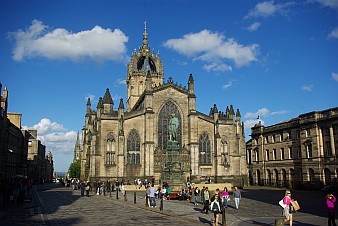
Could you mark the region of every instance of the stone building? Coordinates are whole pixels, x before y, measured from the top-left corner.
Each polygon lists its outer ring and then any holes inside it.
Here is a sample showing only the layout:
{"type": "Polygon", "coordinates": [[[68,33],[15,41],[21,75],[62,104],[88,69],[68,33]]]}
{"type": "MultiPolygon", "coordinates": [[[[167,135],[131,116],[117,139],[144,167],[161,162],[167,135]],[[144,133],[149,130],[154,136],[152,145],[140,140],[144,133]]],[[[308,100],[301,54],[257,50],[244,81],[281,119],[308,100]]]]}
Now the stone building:
{"type": "Polygon", "coordinates": [[[8,92],[7,88],[2,89],[1,83],[0,85],[0,90],[2,93],[0,97],[0,140],[0,184],[4,183],[16,177],[22,177],[37,180],[43,179],[48,181],[52,179],[54,169],[53,165],[52,154],[45,155],[45,146],[37,138],[37,130],[23,130],[21,126],[22,114],[9,112],[7,111],[8,107],[8,92]]]}
{"type": "Polygon", "coordinates": [[[114,102],[108,88],[98,103],[95,110],[92,109],[91,100],[88,99],[85,118],[85,124],[82,131],[81,147],[76,147],[74,157],[81,157],[81,178],[92,180],[101,179],[124,179],[132,182],[137,178],[150,178],[154,177],[156,181],[169,181],[175,184],[184,183],[187,179],[196,182],[204,182],[208,177],[214,182],[226,182],[244,184],[247,180],[247,166],[245,156],[245,143],[244,128],[239,110],[235,111],[232,105],[226,107],[225,112],[219,111],[215,104],[208,115],[197,111],[196,107],[195,82],[191,73],[187,79],[189,88],[176,84],[171,76],[164,82],[164,70],[160,55],[151,51],[148,42],[148,36],[145,25],[142,45],[138,51],[134,50],[127,68],[126,83],[127,93],[126,108],[122,98],[118,104],[118,109],[114,110],[114,102]]]}
{"type": "Polygon", "coordinates": [[[0,184],[12,178],[25,176],[27,173],[27,151],[28,135],[27,131],[21,131],[21,114],[17,113],[12,113],[8,112],[8,91],[6,87],[2,90],[2,86],[0,83],[0,92],[2,92],[0,96],[0,137],[0,184]]]}
{"type": "Polygon", "coordinates": [[[54,172],[53,162],[53,158],[51,152],[46,153],[46,146],[43,144],[41,142],[37,137],[37,130],[31,130],[33,129],[29,130],[28,129],[29,134],[28,149],[28,157],[27,155],[28,162],[28,177],[32,179],[36,183],[40,183],[44,181],[51,181],[53,177],[54,172]]]}
{"type": "Polygon", "coordinates": [[[338,168],[337,154],[338,152],[338,108],[334,108],[316,112],[311,112],[300,115],[296,118],[270,126],[266,127],[259,122],[252,129],[251,140],[247,142],[247,162],[249,165],[249,176],[251,184],[266,185],[270,185],[280,187],[320,188],[324,185],[337,184],[338,168]]]}

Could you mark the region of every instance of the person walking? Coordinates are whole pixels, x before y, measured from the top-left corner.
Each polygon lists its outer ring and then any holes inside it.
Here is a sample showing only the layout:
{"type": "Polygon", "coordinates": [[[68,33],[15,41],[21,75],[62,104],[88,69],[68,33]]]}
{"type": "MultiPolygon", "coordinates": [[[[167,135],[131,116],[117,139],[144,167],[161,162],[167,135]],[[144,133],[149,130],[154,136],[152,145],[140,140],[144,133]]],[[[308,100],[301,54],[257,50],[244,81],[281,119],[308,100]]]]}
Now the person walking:
{"type": "MultiPolygon", "coordinates": [[[[151,208],[156,207],[156,201],[155,197],[156,189],[154,186],[155,185],[151,185],[149,192],[150,204],[151,208]]],[[[149,185],[150,187],[150,184],[149,185]]]]}
{"type": "Polygon", "coordinates": [[[222,196],[222,202],[224,207],[227,208],[228,206],[227,207],[228,203],[229,195],[227,187],[224,187],[224,188],[221,194],[222,196]]]}
{"type": "Polygon", "coordinates": [[[91,182],[87,181],[85,189],[86,192],[86,196],[89,197],[90,187],[90,183],[91,182]]]}
{"type": "Polygon", "coordinates": [[[292,203],[291,192],[288,190],[286,190],[285,195],[283,199],[283,203],[285,206],[283,212],[284,217],[285,215],[284,223],[288,221],[289,221],[289,225],[292,226],[293,220],[292,212],[292,208],[291,201],[292,203]]]}
{"type": "Polygon", "coordinates": [[[334,202],[335,204],[336,200],[335,196],[331,193],[329,193],[328,195],[327,193],[326,200],[328,215],[328,226],[336,226],[335,219],[335,215],[336,215],[335,211],[335,207],[334,202]]]}
{"type": "Polygon", "coordinates": [[[199,199],[199,194],[200,192],[198,187],[197,186],[194,190],[194,195],[195,203],[193,204],[198,205],[199,199]]]}
{"type": "Polygon", "coordinates": [[[209,207],[210,193],[208,189],[208,187],[206,187],[204,191],[203,200],[204,206],[202,210],[202,212],[203,214],[205,210],[206,215],[207,213],[208,215],[209,207]]]}
{"type": "Polygon", "coordinates": [[[237,186],[235,186],[234,189],[233,194],[233,198],[235,202],[235,206],[238,211],[239,205],[239,204],[241,197],[241,193],[237,186]]]}
{"type": "Polygon", "coordinates": [[[81,197],[84,197],[85,187],[86,186],[85,181],[81,180],[80,185],[80,189],[81,197]]]}
{"type": "Polygon", "coordinates": [[[214,214],[213,225],[216,226],[218,225],[219,213],[221,213],[221,209],[219,199],[220,201],[219,195],[217,192],[214,196],[213,201],[211,203],[211,210],[213,213],[214,214]]]}

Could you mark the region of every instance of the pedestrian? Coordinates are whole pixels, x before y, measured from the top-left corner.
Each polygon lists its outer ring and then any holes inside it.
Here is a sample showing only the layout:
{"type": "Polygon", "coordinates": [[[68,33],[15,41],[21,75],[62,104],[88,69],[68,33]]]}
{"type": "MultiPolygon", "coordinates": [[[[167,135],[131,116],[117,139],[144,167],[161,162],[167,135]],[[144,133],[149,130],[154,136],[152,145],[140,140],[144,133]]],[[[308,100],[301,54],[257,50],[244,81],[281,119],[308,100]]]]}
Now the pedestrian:
{"type": "Polygon", "coordinates": [[[335,204],[336,200],[335,196],[331,193],[329,193],[328,195],[327,193],[326,199],[328,214],[328,226],[336,226],[335,219],[335,207],[334,202],[335,204]]]}
{"type": "Polygon", "coordinates": [[[149,207],[150,207],[150,186],[147,186],[146,189],[146,206],[149,207]]]}
{"type": "Polygon", "coordinates": [[[288,190],[286,190],[285,195],[283,199],[283,203],[285,206],[283,212],[284,217],[285,215],[284,223],[288,221],[289,221],[290,226],[292,226],[293,221],[292,210],[293,209],[292,206],[291,201],[292,203],[291,192],[288,190]]]}
{"type": "MultiPolygon", "coordinates": [[[[151,184],[150,190],[149,188],[149,192],[150,204],[151,208],[156,207],[156,201],[155,197],[156,189],[153,184],[152,186],[151,184]]],[[[150,187],[150,184],[149,185],[150,187]]]]}
{"type": "Polygon", "coordinates": [[[201,201],[204,206],[204,198],[205,186],[203,186],[201,192],[201,201]]]}
{"type": "Polygon", "coordinates": [[[198,205],[199,200],[199,196],[200,192],[198,187],[197,186],[194,190],[195,205],[198,205]]]}
{"type": "Polygon", "coordinates": [[[235,206],[238,211],[239,205],[239,204],[241,197],[241,193],[237,186],[235,186],[234,189],[233,194],[233,198],[235,202],[235,206]]]}
{"type": "Polygon", "coordinates": [[[80,185],[80,189],[81,197],[84,197],[85,186],[85,182],[82,180],[81,179],[80,185]]]}
{"type": "Polygon", "coordinates": [[[121,193],[124,198],[124,201],[127,201],[126,191],[126,187],[125,187],[124,183],[121,183],[121,193]]]}
{"type": "Polygon", "coordinates": [[[210,193],[208,189],[208,187],[206,187],[204,191],[203,200],[204,206],[202,210],[202,212],[203,214],[205,210],[206,215],[207,213],[208,215],[209,207],[210,193]]]}
{"type": "Polygon", "coordinates": [[[89,197],[90,186],[90,182],[88,180],[85,188],[87,198],[88,197],[89,197]]]}
{"type": "Polygon", "coordinates": [[[230,198],[229,199],[229,195],[227,187],[224,187],[224,188],[221,194],[222,196],[222,203],[225,208],[229,207],[228,206],[228,202],[230,198]]]}
{"type": "Polygon", "coordinates": [[[218,225],[219,213],[221,213],[221,209],[219,200],[220,200],[219,194],[217,193],[215,193],[213,200],[211,203],[211,210],[213,213],[214,214],[213,225],[216,226],[218,225]]]}

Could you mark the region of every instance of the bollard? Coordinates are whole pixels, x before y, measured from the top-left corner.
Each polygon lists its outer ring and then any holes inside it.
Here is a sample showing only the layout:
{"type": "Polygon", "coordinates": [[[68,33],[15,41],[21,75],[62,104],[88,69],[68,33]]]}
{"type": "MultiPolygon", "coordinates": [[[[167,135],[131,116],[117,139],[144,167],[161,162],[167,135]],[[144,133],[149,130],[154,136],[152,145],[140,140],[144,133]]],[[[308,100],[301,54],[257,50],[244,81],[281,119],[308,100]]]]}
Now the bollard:
{"type": "Polygon", "coordinates": [[[275,219],[275,223],[274,226],[283,226],[284,224],[284,219],[275,219]]]}
{"type": "Polygon", "coordinates": [[[225,211],[225,207],[223,207],[222,216],[222,226],[226,226],[226,218],[225,211]]]}
{"type": "Polygon", "coordinates": [[[160,203],[160,211],[163,211],[163,198],[161,198],[160,203]]]}
{"type": "Polygon", "coordinates": [[[112,197],[111,192],[112,192],[110,188],[110,197],[112,197]]]}
{"type": "Polygon", "coordinates": [[[136,204],[136,192],[134,192],[134,204],[136,204]]]}
{"type": "Polygon", "coordinates": [[[124,201],[127,201],[127,197],[126,190],[124,192],[124,201]]]}
{"type": "Polygon", "coordinates": [[[118,197],[118,188],[116,191],[116,199],[120,199],[118,197]]]}

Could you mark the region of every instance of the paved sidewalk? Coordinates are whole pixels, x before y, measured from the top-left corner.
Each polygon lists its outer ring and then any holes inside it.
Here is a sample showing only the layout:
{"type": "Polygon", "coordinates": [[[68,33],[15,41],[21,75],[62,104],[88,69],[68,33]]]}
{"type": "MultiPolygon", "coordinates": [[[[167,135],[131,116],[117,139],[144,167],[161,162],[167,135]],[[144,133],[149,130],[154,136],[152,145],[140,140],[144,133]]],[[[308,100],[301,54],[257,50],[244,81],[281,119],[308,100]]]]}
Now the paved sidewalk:
{"type": "MultiPolygon", "coordinates": [[[[19,206],[12,207],[5,209],[0,209],[0,226],[15,225],[91,225],[137,225],[149,223],[153,226],[160,225],[212,225],[213,213],[205,214],[201,213],[202,205],[200,204],[196,206],[190,201],[168,200],[163,200],[163,211],[160,210],[160,200],[157,200],[157,208],[151,208],[145,206],[145,189],[136,192],[136,203],[134,203],[134,191],[127,191],[127,201],[125,201],[119,192],[119,199],[116,199],[116,192],[98,196],[93,193],[88,197],[81,197],[79,189],[74,191],[68,187],[61,187],[54,184],[48,184],[34,186],[32,193],[32,201],[19,206]]],[[[239,210],[233,208],[234,203],[231,199],[229,207],[226,210],[226,226],[274,225],[275,219],[282,219],[282,208],[277,204],[285,190],[257,187],[252,187],[243,190],[239,210]]],[[[317,226],[327,225],[326,211],[323,197],[320,192],[312,191],[292,191],[292,196],[298,200],[301,207],[301,211],[294,214],[294,225],[317,226]]],[[[219,223],[221,226],[222,220],[220,215],[219,223]]]]}
{"type": "MultiPolygon", "coordinates": [[[[226,225],[229,226],[270,225],[274,225],[276,219],[283,219],[282,213],[282,209],[278,204],[271,204],[245,198],[242,197],[239,210],[237,210],[233,207],[234,203],[230,201],[230,205],[226,210],[226,225]]],[[[197,221],[203,224],[207,224],[211,225],[213,215],[210,210],[209,215],[201,213],[203,207],[202,204],[196,206],[190,201],[167,200],[163,201],[164,210],[160,211],[158,202],[156,208],[150,208],[145,206],[145,200],[143,194],[137,191],[137,201],[136,205],[142,208],[147,209],[150,211],[162,212],[167,215],[185,218],[197,221]]],[[[327,218],[300,212],[294,213],[294,221],[293,225],[320,226],[327,224],[327,218]]],[[[130,192],[127,192],[128,203],[134,203],[134,191],[130,192]]],[[[220,215],[219,220],[219,224],[222,225],[222,220],[220,215]]],[[[242,191],[242,195],[245,197],[246,191],[242,191]]],[[[121,198],[119,201],[122,202],[121,198]]]]}

